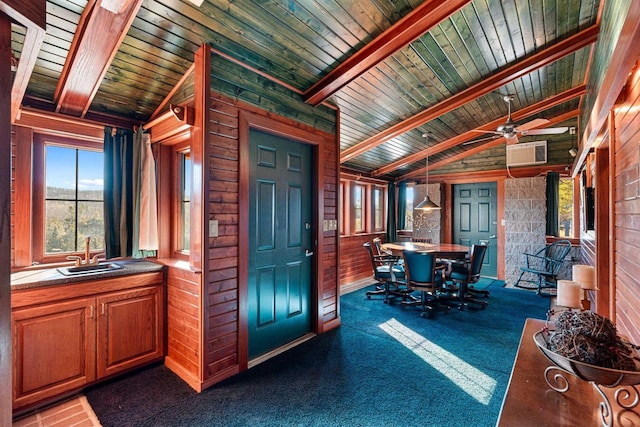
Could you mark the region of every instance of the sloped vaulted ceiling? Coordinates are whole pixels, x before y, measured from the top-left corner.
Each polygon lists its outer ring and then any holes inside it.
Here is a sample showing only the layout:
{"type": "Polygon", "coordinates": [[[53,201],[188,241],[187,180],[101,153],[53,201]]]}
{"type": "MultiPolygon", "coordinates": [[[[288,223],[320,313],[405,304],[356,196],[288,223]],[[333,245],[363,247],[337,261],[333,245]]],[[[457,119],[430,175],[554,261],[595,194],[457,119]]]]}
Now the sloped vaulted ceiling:
{"type": "MultiPolygon", "coordinates": [[[[129,122],[147,122],[193,63],[193,54],[202,43],[299,91],[311,103],[327,102],[340,108],[341,165],[346,169],[387,179],[403,179],[419,175],[424,167],[425,141],[421,134],[430,131],[430,165],[443,166],[503,143],[499,138],[471,144],[506,119],[507,107],[501,95],[513,94],[514,119],[518,125],[539,117],[552,120],[555,126],[575,126],[593,44],[598,37],[599,0],[476,0],[472,1],[362,0],[312,0],[236,1],[206,0],[199,7],[187,0],[47,0],[47,31],[27,88],[23,105],[79,117],[105,121],[123,119],[129,122]]],[[[13,33],[15,56],[20,57],[25,33],[17,25],[13,33]]],[[[569,133],[546,137],[552,143],[570,140],[569,133]]]]}

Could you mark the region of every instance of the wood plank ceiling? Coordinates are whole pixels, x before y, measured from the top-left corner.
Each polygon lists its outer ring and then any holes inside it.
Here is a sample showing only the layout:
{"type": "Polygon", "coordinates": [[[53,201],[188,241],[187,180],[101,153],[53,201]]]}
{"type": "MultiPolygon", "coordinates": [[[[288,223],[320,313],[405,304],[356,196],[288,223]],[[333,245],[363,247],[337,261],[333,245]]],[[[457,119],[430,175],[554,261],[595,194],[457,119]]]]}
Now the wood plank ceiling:
{"type": "MultiPolygon", "coordinates": [[[[199,7],[188,0],[47,0],[47,31],[26,90],[23,106],[110,123],[143,123],[150,120],[193,63],[194,54],[201,43],[208,43],[217,51],[258,70],[295,89],[311,104],[330,103],[340,108],[341,165],[345,170],[386,179],[418,179],[425,170],[425,155],[429,153],[430,169],[457,171],[473,166],[480,169],[504,167],[504,161],[494,159],[493,152],[504,158],[504,138],[469,144],[506,121],[507,107],[503,94],[513,94],[513,118],[517,125],[538,118],[553,120],[548,126],[576,126],[593,44],[598,38],[599,0],[318,0],[205,0],[199,7]],[[422,135],[431,132],[428,151],[422,135]]],[[[519,140],[545,139],[566,151],[567,143],[575,146],[574,135],[527,136],[519,140]]],[[[12,49],[20,60],[26,32],[19,24],[14,24],[12,49]]]]}

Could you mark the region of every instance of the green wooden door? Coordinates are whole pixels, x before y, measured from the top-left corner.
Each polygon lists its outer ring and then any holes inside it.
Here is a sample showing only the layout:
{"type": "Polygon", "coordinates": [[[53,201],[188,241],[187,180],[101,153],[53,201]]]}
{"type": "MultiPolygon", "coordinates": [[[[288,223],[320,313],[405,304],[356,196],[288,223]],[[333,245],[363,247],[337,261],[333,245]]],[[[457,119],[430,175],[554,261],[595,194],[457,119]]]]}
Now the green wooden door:
{"type": "Polygon", "coordinates": [[[250,136],[249,259],[248,290],[248,338],[249,360],[279,347],[310,332],[311,326],[312,216],[312,151],[311,146],[251,129],[250,136]]]}
{"type": "Polygon", "coordinates": [[[488,246],[481,272],[482,276],[497,277],[497,182],[487,182],[485,183],[465,184],[453,185],[453,243],[470,246],[474,244],[484,244],[488,246]]]}

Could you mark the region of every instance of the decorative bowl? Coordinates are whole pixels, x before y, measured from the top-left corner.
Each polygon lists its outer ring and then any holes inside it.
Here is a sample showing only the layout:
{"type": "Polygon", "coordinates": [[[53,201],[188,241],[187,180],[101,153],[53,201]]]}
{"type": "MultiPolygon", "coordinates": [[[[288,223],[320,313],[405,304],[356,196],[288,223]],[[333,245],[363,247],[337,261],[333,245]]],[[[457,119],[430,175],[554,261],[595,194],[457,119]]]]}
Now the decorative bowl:
{"type": "Polygon", "coordinates": [[[640,371],[627,371],[601,367],[570,359],[552,351],[547,348],[546,335],[544,331],[539,331],[534,334],[533,339],[539,349],[553,364],[583,380],[607,387],[613,387],[640,384],[640,371]]]}

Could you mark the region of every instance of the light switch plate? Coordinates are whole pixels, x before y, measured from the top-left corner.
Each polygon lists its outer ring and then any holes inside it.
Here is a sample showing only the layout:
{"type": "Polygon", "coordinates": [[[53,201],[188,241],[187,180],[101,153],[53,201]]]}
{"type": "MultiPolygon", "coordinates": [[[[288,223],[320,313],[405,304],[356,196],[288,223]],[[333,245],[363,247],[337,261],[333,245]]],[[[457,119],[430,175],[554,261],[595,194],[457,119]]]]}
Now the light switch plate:
{"type": "Polygon", "coordinates": [[[216,220],[209,220],[209,237],[218,237],[218,221],[216,220]]]}

